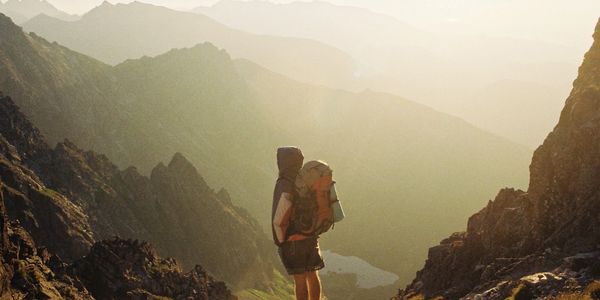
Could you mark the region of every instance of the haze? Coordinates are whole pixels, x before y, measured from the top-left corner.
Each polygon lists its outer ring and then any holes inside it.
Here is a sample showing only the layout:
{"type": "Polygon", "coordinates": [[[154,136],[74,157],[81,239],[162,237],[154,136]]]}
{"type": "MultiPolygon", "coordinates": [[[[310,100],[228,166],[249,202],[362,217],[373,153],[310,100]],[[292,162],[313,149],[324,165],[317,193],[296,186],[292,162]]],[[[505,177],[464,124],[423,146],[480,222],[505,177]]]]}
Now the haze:
{"type": "MultiPolygon", "coordinates": [[[[457,0],[451,1],[437,0],[329,0],[327,2],[342,5],[350,5],[369,9],[381,13],[387,14],[429,30],[470,33],[477,33],[517,37],[531,39],[542,39],[548,41],[568,44],[575,43],[585,46],[589,46],[590,38],[590,28],[594,27],[600,8],[600,2],[592,0],[578,0],[574,1],[560,0],[457,0]],[[530,24],[527,26],[521,26],[525,22],[530,24]]],[[[49,0],[58,8],[71,14],[81,14],[102,3],[102,0],[49,0]]],[[[185,10],[215,4],[219,0],[143,0],[143,2],[185,10]]],[[[281,3],[289,3],[294,1],[271,0],[266,2],[281,3]]],[[[132,1],[114,1],[110,3],[127,3],[132,1]]]]}
{"type": "MultiPolygon", "coordinates": [[[[412,280],[426,257],[428,248],[455,231],[463,230],[467,219],[506,185],[524,190],[528,185],[530,157],[557,123],[592,37],[600,9],[600,0],[567,1],[563,0],[332,0],[328,1],[144,0],[140,1],[60,0],[10,0],[0,7],[0,40],[0,69],[7,73],[0,79],[0,92],[11,97],[52,146],[67,139],[81,149],[102,153],[127,179],[148,175],[158,190],[166,167],[200,179],[188,185],[206,190],[206,212],[231,210],[233,205],[243,208],[234,219],[254,226],[244,235],[267,246],[240,251],[235,238],[229,248],[252,257],[265,257],[264,272],[249,284],[234,268],[221,271],[222,251],[215,249],[210,261],[201,263],[240,290],[255,287],[274,278],[269,238],[271,209],[272,184],[278,173],[273,152],[281,145],[300,145],[307,159],[323,159],[333,166],[348,218],[321,241],[333,272],[324,272],[325,288],[339,287],[326,292],[329,299],[366,299],[384,299],[412,280]],[[208,208],[216,196],[221,204],[208,208]]],[[[152,209],[141,208],[140,222],[150,224],[147,239],[165,247],[162,251],[191,263],[200,258],[180,242],[173,248],[164,228],[177,228],[172,224],[154,226],[162,217],[152,209]]],[[[202,233],[218,241],[234,220],[205,224],[206,233],[183,232],[177,239],[185,241],[188,234],[203,247],[202,233]]],[[[105,227],[123,223],[124,232],[139,225],[125,222],[109,208],[105,227]]],[[[204,220],[203,215],[190,215],[176,204],[171,220],[204,220]]],[[[116,187],[135,194],[140,190],[134,185],[116,187]]]]}

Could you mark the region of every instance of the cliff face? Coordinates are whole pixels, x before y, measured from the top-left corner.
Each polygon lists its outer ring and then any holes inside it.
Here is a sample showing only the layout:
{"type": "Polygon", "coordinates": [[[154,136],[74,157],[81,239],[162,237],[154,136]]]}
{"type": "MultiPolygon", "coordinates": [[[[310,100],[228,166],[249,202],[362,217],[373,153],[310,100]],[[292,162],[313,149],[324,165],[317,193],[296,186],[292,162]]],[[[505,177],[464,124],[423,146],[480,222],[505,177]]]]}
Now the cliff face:
{"type": "Polygon", "coordinates": [[[233,205],[226,190],[215,192],[207,184],[192,164],[181,154],[176,154],[167,166],[160,164],[154,168],[150,177],[141,176],[134,167],[121,171],[104,156],[90,151],[83,151],[67,140],[53,148],[49,147],[37,129],[31,125],[9,97],[0,97],[0,177],[5,183],[2,189],[7,200],[6,211],[11,220],[17,220],[39,245],[43,245],[66,261],[71,262],[81,258],[87,253],[94,242],[111,238],[115,236],[146,240],[155,245],[160,253],[179,258],[184,269],[192,269],[196,263],[201,263],[212,274],[237,287],[266,289],[276,265],[271,243],[253,218],[245,211],[233,205]]]}
{"type": "Polygon", "coordinates": [[[592,283],[600,278],[600,221],[600,129],[600,23],[594,36],[595,42],[586,56],[561,115],[558,124],[535,153],[530,168],[530,184],[527,192],[505,189],[482,210],[469,219],[466,232],[455,234],[429,250],[428,260],[411,285],[399,293],[398,298],[404,299],[421,296],[430,297],[441,296],[449,299],[466,298],[503,299],[508,296],[551,297],[564,293],[582,297],[589,295],[598,296],[598,290],[592,283]]]}
{"type": "Polygon", "coordinates": [[[568,248],[595,248],[600,234],[600,224],[597,220],[600,209],[599,195],[600,169],[600,86],[600,23],[594,35],[594,44],[586,55],[571,93],[561,114],[559,123],[543,144],[535,153],[531,166],[531,177],[529,189],[530,198],[534,200],[536,225],[538,241],[548,246],[562,245],[568,248]]]}

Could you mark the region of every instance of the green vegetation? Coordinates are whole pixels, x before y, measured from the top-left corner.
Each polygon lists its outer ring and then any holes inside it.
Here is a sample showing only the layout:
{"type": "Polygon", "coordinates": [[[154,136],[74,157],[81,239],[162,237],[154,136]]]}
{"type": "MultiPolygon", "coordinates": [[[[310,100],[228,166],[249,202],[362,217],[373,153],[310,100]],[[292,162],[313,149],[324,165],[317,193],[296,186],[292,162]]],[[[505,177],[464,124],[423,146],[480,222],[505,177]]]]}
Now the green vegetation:
{"type": "Polygon", "coordinates": [[[54,198],[65,197],[61,195],[61,194],[56,191],[49,188],[45,188],[41,190],[41,193],[51,198],[54,198]]]}
{"type": "Polygon", "coordinates": [[[273,282],[269,283],[271,287],[265,290],[249,289],[238,292],[236,294],[240,300],[291,300],[295,299],[294,294],[294,288],[293,284],[288,280],[278,271],[274,270],[275,275],[274,276],[273,282]]]}

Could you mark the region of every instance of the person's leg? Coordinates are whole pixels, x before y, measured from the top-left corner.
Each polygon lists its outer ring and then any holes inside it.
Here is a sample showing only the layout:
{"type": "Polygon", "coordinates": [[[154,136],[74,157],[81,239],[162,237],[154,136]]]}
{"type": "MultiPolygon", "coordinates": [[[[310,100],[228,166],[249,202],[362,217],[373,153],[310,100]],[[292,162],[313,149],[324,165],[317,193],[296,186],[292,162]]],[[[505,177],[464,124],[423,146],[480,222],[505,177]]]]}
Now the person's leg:
{"type": "Polygon", "coordinates": [[[309,299],[312,300],[320,300],[321,298],[321,284],[320,279],[318,273],[318,271],[313,271],[311,272],[307,272],[306,274],[306,278],[308,287],[308,291],[310,296],[309,299]]]}
{"type": "Polygon", "coordinates": [[[308,288],[307,283],[307,278],[306,273],[302,273],[304,274],[299,274],[293,275],[294,277],[295,287],[295,291],[296,299],[299,300],[309,300],[308,288]]]}

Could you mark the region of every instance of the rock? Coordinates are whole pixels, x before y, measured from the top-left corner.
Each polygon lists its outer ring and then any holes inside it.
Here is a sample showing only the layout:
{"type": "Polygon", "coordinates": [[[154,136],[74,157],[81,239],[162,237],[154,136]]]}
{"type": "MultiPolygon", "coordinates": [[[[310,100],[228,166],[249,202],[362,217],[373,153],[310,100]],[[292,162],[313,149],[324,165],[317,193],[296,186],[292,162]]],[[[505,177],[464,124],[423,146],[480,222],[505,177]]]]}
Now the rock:
{"type": "Polygon", "coordinates": [[[600,184],[600,70],[600,22],[594,35],[595,40],[582,65],[558,124],[534,154],[530,168],[530,184],[527,192],[510,189],[504,189],[483,209],[469,219],[466,233],[459,235],[454,234],[430,251],[424,268],[417,273],[417,278],[396,296],[397,299],[408,299],[417,294],[429,299],[438,296],[450,299],[502,299],[506,297],[539,298],[556,297],[560,292],[580,297],[594,289],[587,288],[595,280],[600,279],[599,255],[597,242],[600,238],[600,184]]]}
{"type": "Polygon", "coordinates": [[[544,272],[542,273],[538,273],[526,276],[521,278],[519,281],[521,283],[531,287],[536,287],[542,285],[552,284],[555,282],[563,282],[565,278],[562,278],[552,273],[548,272],[544,272]]]}
{"type": "Polygon", "coordinates": [[[158,258],[155,249],[147,243],[134,240],[113,239],[96,243],[86,257],[74,263],[70,271],[81,279],[94,297],[98,299],[162,299],[166,297],[173,299],[200,299],[231,300],[236,299],[227,288],[224,282],[217,281],[207,274],[201,267],[197,266],[187,273],[183,272],[181,267],[175,260],[158,258]]]}

